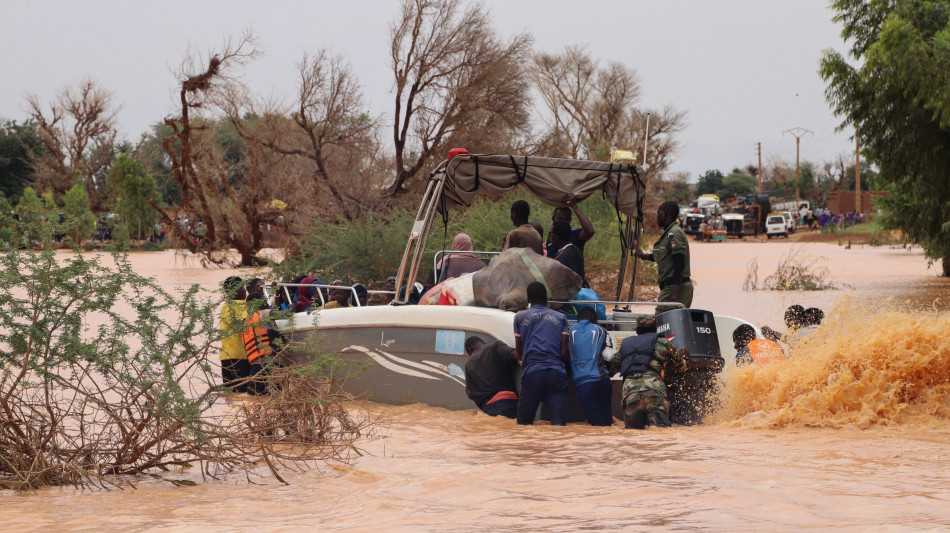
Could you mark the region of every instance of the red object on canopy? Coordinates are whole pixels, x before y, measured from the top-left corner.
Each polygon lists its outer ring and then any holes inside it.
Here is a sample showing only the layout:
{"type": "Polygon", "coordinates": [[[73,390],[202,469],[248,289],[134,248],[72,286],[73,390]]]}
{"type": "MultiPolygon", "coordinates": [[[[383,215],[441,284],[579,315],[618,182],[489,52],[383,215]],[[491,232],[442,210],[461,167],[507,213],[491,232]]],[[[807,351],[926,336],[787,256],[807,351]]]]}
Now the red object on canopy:
{"type": "Polygon", "coordinates": [[[455,156],[460,155],[468,154],[467,150],[464,148],[453,148],[449,150],[448,155],[448,160],[452,160],[455,156]]]}

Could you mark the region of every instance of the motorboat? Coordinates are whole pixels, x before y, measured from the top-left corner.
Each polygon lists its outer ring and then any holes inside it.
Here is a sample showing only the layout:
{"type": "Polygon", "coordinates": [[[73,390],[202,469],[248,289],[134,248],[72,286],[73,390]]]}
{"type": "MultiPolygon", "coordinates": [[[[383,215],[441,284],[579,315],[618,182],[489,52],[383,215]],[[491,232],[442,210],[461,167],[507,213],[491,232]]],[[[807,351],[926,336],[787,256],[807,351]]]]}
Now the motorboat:
{"type": "MultiPolygon", "coordinates": [[[[327,353],[341,356],[347,363],[338,371],[345,374],[344,388],[351,393],[378,403],[396,405],[418,403],[455,410],[475,408],[465,392],[465,341],[474,335],[489,343],[499,339],[514,347],[513,312],[495,308],[445,305],[409,305],[410,291],[386,293],[393,299],[389,305],[359,306],[341,308],[301,312],[276,321],[277,326],[291,342],[281,357],[299,363],[327,353]]],[[[633,235],[639,233],[645,185],[634,164],[491,154],[462,154],[445,161],[432,172],[414,222],[396,276],[396,287],[409,287],[417,281],[430,230],[437,215],[447,216],[452,208],[469,205],[477,193],[496,197],[520,185],[549,205],[559,206],[566,193],[573,193],[578,200],[600,192],[626,220],[615,301],[552,302],[552,305],[601,304],[608,312],[604,321],[617,347],[625,336],[635,335],[634,323],[640,314],[654,314],[658,302],[622,301],[633,244],[633,235]]],[[[680,334],[677,346],[696,334],[708,339],[699,352],[691,349],[693,362],[705,374],[700,386],[707,388],[726,362],[735,360],[731,332],[740,324],[749,323],[741,319],[697,310],[680,310],[688,323],[691,315],[703,321],[694,332],[680,334]]],[[[622,413],[619,390],[623,378],[614,376],[614,413],[622,413]]],[[[569,412],[569,419],[578,419],[580,411],[575,405],[569,412]]],[[[278,284],[284,292],[298,284],[278,284]]],[[[636,261],[634,257],[631,281],[635,278],[636,261]]],[[[661,304],[681,308],[681,304],[661,304]]],[[[684,332],[693,327],[686,323],[684,332]]]]}

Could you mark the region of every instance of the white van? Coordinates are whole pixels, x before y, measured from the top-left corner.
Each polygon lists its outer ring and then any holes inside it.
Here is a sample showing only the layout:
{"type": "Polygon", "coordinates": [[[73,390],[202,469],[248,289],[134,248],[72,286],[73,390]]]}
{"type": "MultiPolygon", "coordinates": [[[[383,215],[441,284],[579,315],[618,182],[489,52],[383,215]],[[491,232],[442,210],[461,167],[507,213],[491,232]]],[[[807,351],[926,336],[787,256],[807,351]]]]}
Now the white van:
{"type": "Polygon", "coordinates": [[[783,236],[788,237],[788,232],[786,218],[781,214],[774,214],[769,214],[769,215],[766,221],[766,230],[767,238],[770,239],[775,236],[783,236]]]}
{"type": "Polygon", "coordinates": [[[786,227],[788,233],[795,233],[797,226],[796,219],[789,211],[785,211],[781,213],[784,217],[786,221],[786,227]]]}

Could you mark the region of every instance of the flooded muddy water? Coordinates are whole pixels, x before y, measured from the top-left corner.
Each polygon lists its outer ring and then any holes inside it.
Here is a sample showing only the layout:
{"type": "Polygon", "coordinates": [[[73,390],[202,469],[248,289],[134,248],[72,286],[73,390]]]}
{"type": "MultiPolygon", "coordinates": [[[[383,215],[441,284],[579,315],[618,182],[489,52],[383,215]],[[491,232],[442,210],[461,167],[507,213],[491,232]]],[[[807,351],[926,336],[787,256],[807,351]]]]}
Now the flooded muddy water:
{"type": "MultiPolygon", "coordinates": [[[[0,522],[4,531],[292,531],[318,529],[331,531],[642,530],[795,531],[805,529],[860,531],[926,531],[950,529],[950,280],[939,278],[919,252],[885,248],[846,249],[825,243],[691,243],[693,277],[697,280],[694,306],[780,329],[784,308],[795,303],[823,308],[828,316],[820,336],[796,346],[796,357],[765,368],[727,369],[721,412],[703,426],[637,431],[581,425],[517,427],[513,421],[488,417],[473,410],[449,411],[418,405],[395,407],[368,405],[362,408],[383,412],[385,423],[359,444],[363,455],[348,463],[285,475],[287,486],[263,474],[250,485],[243,476],[181,488],[149,478],[133,489],[104,491],[59,488],[24,494],[0,492],[0,522]],[[851,288],[817,292],[742,291],[748,261],[755,257],[763,279],[793,247],[813,258],[823,258],[831,281],[851,288]]],[[[202,268],[168,253],[132,254],[133,265],[168,285],[196,283],[212,287],[234,271],[202,268]]]]}

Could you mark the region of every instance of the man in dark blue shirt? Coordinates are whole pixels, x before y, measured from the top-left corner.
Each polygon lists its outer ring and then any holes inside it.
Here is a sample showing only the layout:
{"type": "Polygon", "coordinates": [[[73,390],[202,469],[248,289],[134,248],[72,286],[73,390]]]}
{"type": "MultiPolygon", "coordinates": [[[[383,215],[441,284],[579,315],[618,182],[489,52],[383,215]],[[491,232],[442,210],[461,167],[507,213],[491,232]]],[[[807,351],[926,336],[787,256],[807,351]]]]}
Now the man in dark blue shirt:
{"type": "Polygon", "coordinates": [[[541,282],[532,282],[526,289],[529,309],[517,313],[514,320],[514,333],[518,359],[522,361],[522,371],[521,394],[519,398],[517,422],[522,425],[529,425],[533,423],[538,406],[542,401],[549,408],[552,425],[565,425],[568,382],[565,362],[568,357],[568,322],[564,315],[547,307],[547,289],[541,282]]]}
{"type": "MultiPolygon", "coordinates": [[[[596,232],[592,224],[580,208],[574,195],[570,193],[564,196],[563,201],[567,207],[556,207],[552,215],[552,223],[562,220],[567,222],[570,226],[573,218],[572,214],[576,214],[581,227],[572,229],[570,235],[569,242],[578,248],[583,253],[586,242],[590,240],[596,232]]],[[[548,256],[554,258],[557,254],[557,250],[551,250],[551,244],[550,239],[546,244],[548,256]]]]}

